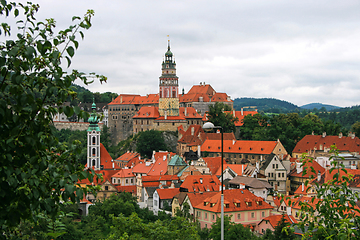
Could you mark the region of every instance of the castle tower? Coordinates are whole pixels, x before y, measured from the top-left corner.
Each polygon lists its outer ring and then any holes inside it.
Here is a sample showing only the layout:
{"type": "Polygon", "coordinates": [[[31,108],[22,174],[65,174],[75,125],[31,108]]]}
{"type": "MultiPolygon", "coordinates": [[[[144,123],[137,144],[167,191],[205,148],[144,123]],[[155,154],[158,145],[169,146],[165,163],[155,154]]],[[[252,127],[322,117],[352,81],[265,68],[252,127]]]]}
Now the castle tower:
{"type": "Polygon", "coordinates": [[[178,78],[176,75],[176,64],[174,59],[173,61],[173,55],[170,49],[170,40],[168,40],[168,49],[165,54],[165,58],[162,64],[162,74],[159,78],[159,112],[161,116],[179,116],[179,101],[178,82],[178,78]]]}
{"type": "Polygon", "coordinates": [[[96,105],[93,101],[92,108],[92,112],[88,120],[89,124],[90,123],[89,127],[87,131],[87,166],[90,168],[94,167],[95,170],[100,170],[101,166],[100,159],[100,129],[98,125],[99,120],[101,120],[97,117],[96,110],[96,105]]]}

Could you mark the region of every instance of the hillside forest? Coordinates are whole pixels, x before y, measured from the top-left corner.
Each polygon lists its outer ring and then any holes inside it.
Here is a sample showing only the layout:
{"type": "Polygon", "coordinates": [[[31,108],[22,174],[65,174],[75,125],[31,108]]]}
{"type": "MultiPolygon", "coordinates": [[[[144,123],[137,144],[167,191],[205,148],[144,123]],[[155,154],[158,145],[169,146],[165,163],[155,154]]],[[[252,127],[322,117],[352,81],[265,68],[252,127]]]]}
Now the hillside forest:
{"type": "MultiPolygon", "coordinates": [[[[245,111],[256,108],[259,113],[253,116],[246,116],[243,125],[240,129],[239,139],[248,140],[280,140],[288,152],[291,153],[297,142],[306,135],[311,134],[321,134],[325,132],[328,135],[337,135],[341,133],[345,136],[350,132],[354,132],[356,136],[360,136],[360,106],[356,106],[344,108],[337,108],[333,106],[316,104],[311,106],[323,106],[319,109],[304,109],[283,100],[265,98],[261,99],[249,98],[234,99],[234,109],[239,111],[243,107],[245,111]],[[335,108],[328,111],[327,108],[335,108]]],[[[110,135],[106,126],[102,131],[101,136],[101,141],[109,152],[113,158],[117,158],[127,151],[136,151],[136,147],[138,139],[138,135],[131,136],[127,139],[115,146],[111,146],[110,135]]],[[[73,89],[77,94],[77,98],[72,101],[72,104],[77,104],[81,102],[92,102],[94,97],[95,102],[104,102],[108,103],[118,95],[110,92],[102,93],[93,93],[85,88],[73,84],[73,89]]],[[[86,141],[86,133],[78,131],[62,130],[57,132],[57,136],[60,142],[66,142],[69,146],[76,138],[82,142],[83,151],[80,155],[80,162],[86,163],[86,146],[84,145],[86,141]]],[[[160,150],[171,150],[176,143],[169,143],[165,142],[165,145],[159,144],[165,148],[160,150]]],[[[158,141],[163,141],[163,136],[153,132],[155,138],[162,138],[158,141]]],[[[155,145],[150,147],[156,147],[155,145]]]]}

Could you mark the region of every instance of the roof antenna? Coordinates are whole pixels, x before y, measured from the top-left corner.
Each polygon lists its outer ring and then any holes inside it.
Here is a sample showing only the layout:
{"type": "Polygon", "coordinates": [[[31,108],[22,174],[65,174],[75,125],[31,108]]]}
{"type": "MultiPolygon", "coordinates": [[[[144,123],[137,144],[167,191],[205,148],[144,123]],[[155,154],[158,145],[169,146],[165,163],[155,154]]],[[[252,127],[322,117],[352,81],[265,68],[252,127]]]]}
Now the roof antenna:
{"type": "Polygon", "coordinates": [[[169,35],[167,35],[168,39],[168,50],[170,50],[170,42],[169,35]]]}

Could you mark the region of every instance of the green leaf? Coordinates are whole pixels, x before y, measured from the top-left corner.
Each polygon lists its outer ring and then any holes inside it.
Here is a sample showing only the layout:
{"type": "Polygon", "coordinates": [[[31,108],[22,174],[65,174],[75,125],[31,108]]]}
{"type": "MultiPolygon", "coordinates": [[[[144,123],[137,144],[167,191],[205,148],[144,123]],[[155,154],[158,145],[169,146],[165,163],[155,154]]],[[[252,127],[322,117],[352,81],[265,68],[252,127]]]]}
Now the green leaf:
{"type": "Polygon", "coordinates": [[[66,50],[70,57],[73,57],[74,56],[74,52],[75,52],[73,47],[71,46],[69,46],[66,50]]]}
{"type": "Polygon", "coordinates": [[[67,55],[66,57],[68,64],[67,68],[68,67],[70,67],[71,63],[71,61],[69,57],[67,55]]]}

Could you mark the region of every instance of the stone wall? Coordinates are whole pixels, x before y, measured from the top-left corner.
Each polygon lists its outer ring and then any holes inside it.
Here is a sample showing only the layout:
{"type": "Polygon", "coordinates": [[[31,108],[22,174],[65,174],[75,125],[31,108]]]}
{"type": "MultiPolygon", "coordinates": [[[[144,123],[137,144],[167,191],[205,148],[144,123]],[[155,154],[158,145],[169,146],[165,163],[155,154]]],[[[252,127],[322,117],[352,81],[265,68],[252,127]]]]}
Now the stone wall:
{"type": "MultiPolygon", "coordinates": [[[[54,125],[57,130],[65,129],[69,129],[73,131],[77,130],[81,131],[85,131],[88,129],[89,125],[89,123],[85,122],[64,122],[54,121],[54,125]]],[[[99,123],[99,128],[102,130],[104,124],[103,123],[99,123]]]]}

